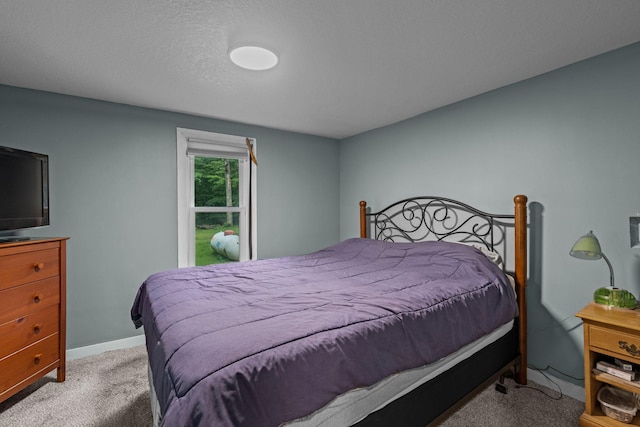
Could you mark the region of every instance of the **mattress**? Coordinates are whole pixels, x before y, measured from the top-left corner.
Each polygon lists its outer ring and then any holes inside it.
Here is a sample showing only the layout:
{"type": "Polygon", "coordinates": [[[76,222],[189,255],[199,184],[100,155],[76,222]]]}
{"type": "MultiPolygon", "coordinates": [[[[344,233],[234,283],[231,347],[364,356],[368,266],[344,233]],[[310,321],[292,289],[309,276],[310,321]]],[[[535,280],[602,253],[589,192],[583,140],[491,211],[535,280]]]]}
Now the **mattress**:
{"type": "MultiPolygon", "coordinates": [[[[355,389],[341,395],[324,407],[305,417],[283,424],[283,427],[342,427],[352,425],[363,419],[369,414],[383,407],[387,404],[406,394],[481,350],[505,335],[512,329],[514,321],[510,321],[497,328],[497,329],[436,362],[428,365],[392,375],[371,387],[355,389]]],[[[161,418],[160,406],[153,385],[153,376],[150,366],[148,370],[150,393],[150,397],[154,426],[158,426],[161,418]]]]}

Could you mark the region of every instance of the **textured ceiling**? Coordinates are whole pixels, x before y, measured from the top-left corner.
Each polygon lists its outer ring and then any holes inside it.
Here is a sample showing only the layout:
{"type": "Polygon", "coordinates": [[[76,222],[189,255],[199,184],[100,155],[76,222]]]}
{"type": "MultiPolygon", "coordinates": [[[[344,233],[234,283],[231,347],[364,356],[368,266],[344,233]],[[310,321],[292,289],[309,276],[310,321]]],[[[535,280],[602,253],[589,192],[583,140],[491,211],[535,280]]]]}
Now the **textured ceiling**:
{"type": "Polygon", "coordinates": [[[640,40],[640,0],[627,0],[193,0],[0,0],[0,84],[23,87],[222,119],[336,138],[343,138],[418,115],[424,112],[543,73],[640,40]],[[228,46],[249,41],[273,48],[281,56],[277,68],[264,72],[251,72],[237,68],[227,57],[228,46]]]}

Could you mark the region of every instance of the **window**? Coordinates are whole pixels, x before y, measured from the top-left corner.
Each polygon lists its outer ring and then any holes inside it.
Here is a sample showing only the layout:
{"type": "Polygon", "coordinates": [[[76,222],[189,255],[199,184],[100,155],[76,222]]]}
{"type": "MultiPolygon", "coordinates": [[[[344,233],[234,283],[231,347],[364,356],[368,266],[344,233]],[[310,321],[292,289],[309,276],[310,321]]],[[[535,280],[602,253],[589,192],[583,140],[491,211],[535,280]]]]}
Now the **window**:
{"type": "Polygon", "coordinates": [[[249,143],[255,154],[257,141],[242,137],[178,128],[177,133],[178,235],[178,266],[182,267],[254,259],[256,251],[256,168],[249,151],[249,143]]]}

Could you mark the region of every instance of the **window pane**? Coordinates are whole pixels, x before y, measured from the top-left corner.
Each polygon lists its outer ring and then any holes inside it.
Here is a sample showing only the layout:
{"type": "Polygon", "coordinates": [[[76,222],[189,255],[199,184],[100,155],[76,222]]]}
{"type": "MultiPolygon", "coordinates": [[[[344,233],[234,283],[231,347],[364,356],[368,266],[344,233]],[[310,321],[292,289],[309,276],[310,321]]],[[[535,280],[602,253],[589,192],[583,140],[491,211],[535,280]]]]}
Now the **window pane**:
{"type": "Polygon", "coordinates": [[[194,203],[196,207],[239,207],[239,160],[208,157],[194,157],[194,203]]]}
{"type": "Polygon", "coordinates": [[[196,213],[195,247],[196,261],[196,266],[238,261],[239,255],[239,225],[240,213],[201,213],[196,213]]]}

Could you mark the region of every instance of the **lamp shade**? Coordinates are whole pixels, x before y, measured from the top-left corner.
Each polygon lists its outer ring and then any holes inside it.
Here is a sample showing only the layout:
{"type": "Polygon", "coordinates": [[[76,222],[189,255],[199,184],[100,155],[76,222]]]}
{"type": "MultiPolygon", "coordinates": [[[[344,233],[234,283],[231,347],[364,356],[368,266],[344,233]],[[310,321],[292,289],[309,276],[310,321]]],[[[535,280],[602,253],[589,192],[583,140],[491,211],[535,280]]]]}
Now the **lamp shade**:
{"type": "Polygon", "coordinates": [[[591,231],[586,234],[578,239],[578,240],[573,246],[570,251],[570,255],[576,258],[586,260],[597,260],[602,258],[603,254],[598,240],[594,234],[591,231]]]}
{"type": "Polygon", "coordinates": [[[612,266],[609,260],[602,251],[598,240],[593,233],[590,231],[580,238],[578,240],[573,246],[570,251],[570,255],[576,258],[584,260],[593,260],[604,259],[608,266],[610,271],[610,287],[614,288],[614,274],[612,266]]]}

